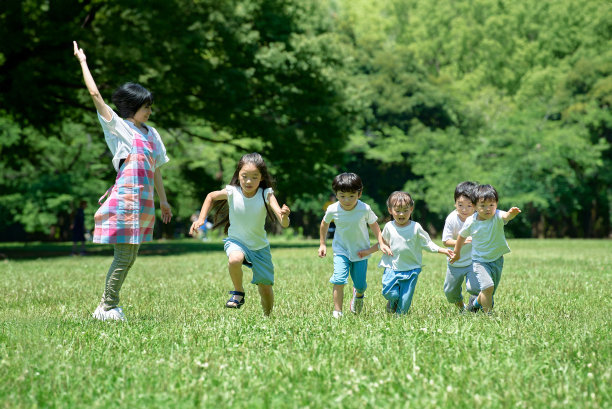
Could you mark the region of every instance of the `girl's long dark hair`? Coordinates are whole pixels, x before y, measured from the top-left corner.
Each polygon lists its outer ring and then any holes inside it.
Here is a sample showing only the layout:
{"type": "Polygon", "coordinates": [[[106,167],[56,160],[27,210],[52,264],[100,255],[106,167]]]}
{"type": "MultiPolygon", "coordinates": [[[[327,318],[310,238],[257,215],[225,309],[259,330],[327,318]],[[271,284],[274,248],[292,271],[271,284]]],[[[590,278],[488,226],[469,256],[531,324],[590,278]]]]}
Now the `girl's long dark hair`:
{"type": "MultiPolygon", "coordinates": [[[[229,185],[240,187],[239,178],[239,173],[245,164],[252,164],[256,166],[261,175],[261,180],[259,186],[262,190],[262,196],[267,214],[267,221],[274,222],[275,216],[272,210],[266,201],[264,195],[265,188],[275,188],[274,180],[269,173],[265,162],[260,154],[255,152],[242,156],[238,163],[229,185]]],[[[223,226],[226,235],[230,226],[229,213],[229,208],[227,199],[215,202],[211,210],[214,212],[214,220],[213,229],[223,226]]]]}

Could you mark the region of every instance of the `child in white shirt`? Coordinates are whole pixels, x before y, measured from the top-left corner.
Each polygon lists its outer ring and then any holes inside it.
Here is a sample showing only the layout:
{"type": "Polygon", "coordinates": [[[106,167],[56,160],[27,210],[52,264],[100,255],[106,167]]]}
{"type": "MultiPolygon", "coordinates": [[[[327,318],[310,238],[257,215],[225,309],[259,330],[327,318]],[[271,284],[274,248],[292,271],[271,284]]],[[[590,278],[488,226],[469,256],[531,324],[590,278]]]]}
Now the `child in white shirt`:
{"type": "MultiPolygon", "coordinates": [[[[391,313],[404,314],[409,311],[419,274],[422,268],[422,251],[426,250],[433,253],[442,253],[450,257],[454,256],[452,250],[440,247],[433,243],[427,233],[419,223],[409,220],[414,209],[414,202],[411,196],[405,192],[396,191],[391,194],[387,201],[387,207],[394,220],[386,224],[382,233],[383,239],[391,251],[383,254],[379,267],[384,267],[382,282],[383,287],[382,294],[388,301],[386,310],[391,313]]],[[[372,246],[370,249],[358,252],[360,257],[365,257],[377,251],[378,246],[372,246]]]]}
{"type": "MultiPolygon", "coordinates": [[[[473,271],[471,253],[471,237],[468,237],[462,250],[461,258],[453,264],[447,262],[447,267],[446,276],[443,289],[446,297],[449,303],[454,303],[462,313],[466,308],[463,301],[462,288],[463,281],[466,281],[466,289],[471,295],[470,299],[472,304],[479,291],[477,290],[478,286],[473,271]]],[[[447,248],[454,248],[459,232],[463,226],[466,219],[474,213],[475,209],[471,197],[471,190],[478,186],[475,182],[466,181],[458,184],[454,192],[455,206],[455,210],[447,216],[444,227],[442,237],[442,241],[447,248]]]]}
{"type": "Polygon", "coordinates": [[[472,201],[476,208],[476,213],[467,218],[460,232],[455,245],[455,254],[449,262],[453,263],[461,258],[461,251],[468,237],[472,236],[472,252],[473,268],[480,291],[477,298],[474,302],[474,309],[482,308],[484,312],[489,313],[493,306],[493,296],[500,282],[504,259],[503,255],[510,252],[504,233],[504,226],[522,211],[517,207],[512,207],[508,212],[497,210],[498,194],[494,187],[490,185],[481,185],[473,190],[472,201]]]}
{"type": "Polygon", "coordinates": [[[327,252],[326,239],[330,223],[334,221],[336,228],[332,244],[333,253],[334,271],[329,283],[334,284],[333,293],[334,310],[332,315],[336,318],[342,317],[343,297],[343,290],[348,281],[349,274],[353,282],[353,296],[350,308],[353,313],[358,314],[362,311],[364,293],[367,287],[366,279],[367,261],[358,256],[358,251],[371,247],[367,228],[368,224],[377,238],[382,250],[389,251],[382,239],[381,232],[377,221],[377,217],[368,205],[360,201],[363,189],[363,185],[359,176],[353,173],[342,173],[335,177],[332,184],[332,188],[336,195],[338,201],[328,206],[320,227],[320,245],[318,253],[319,257],[325,257],[327,252]]]}
{"type": "Polygon", "coordinates": [[[193,222],[190,231],[193,236],[197,235],[199,229],[206,221],[206,217],[214,202],[216,210],[214,228],[223,225],[228,236],[224,241],[224,248],[228,257],[228,267],[234,290],[229,293],[233,296],[224,304],[228,308],[241,308],[245,301],[242,266],[243,264],[253,270],[253,284],[257,284],[264,314],[268,316],[272,312],[274,297],[272,287],[274,283],[274,267],[272,263],[269,243],[266,236],[265,227],[266,215],[277,218],[283,228],[288,227],[290,209],[285,205],[279,206],[272,189],[273,182],[262,156],[256,152],[242,156],[230,182],[224,189],[212,192],[207,195],[197,220],[193,222]]]}

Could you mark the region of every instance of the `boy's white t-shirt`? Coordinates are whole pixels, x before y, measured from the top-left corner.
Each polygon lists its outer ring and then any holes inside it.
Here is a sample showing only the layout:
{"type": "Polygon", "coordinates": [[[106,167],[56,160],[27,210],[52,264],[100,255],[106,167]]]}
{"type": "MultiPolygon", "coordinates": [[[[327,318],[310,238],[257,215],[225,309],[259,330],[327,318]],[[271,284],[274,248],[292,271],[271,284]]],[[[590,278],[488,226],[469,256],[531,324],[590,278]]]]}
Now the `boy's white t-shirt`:
{"type": "Polygon", "coordinates": [[[250,198],[245,197],[239,186],[226,185],[230,225],[228,231],[228,237],[238,241],[246,246],[249,250],[259,250],[269,245],[265,229],[265,222],[267,213],[264,201],[269,204],[269,197],[273,192],[273,188],[268,188],[262,193],[262,188],[259,188],[254,196],[250,198]]]}
{"type": "Polygon", "coordinates": [[[332,246],[334,255],[339,255],[347,257],[351,262],[360,261],[369,258],[369,256],[362,259],[357,254],[357,252],[371,247],[368,231],[368,225],[376,222],[378,218],[368,205],[358,200],[354,208],[348,211],[343,209],[338,201],[329,205],[324,216],[324,222],[329,223],[334,222],[336,226],[332,246]]]}
{"type": "MultiPolygon", "coordinates": [[[[455,210],[449,214],[446,219],[442,235],[442,241],[444,242],[451,239],[456,240],[464,224],[459,217],[457,210],[455,210]]],[[[450,265],[456,267],[465,267],[472,264],[472,243],[467,243],[462,247],[459,260],[452,264],[448,263],[450,265]]],[[[449,248],[453,250],[454,246],[449,248]]]]}
{"type": "Polygon", "coordinates": [[[395,221],[391,221],[386,224],[382,233],[383,237],[391,249],[393,256],[383,254],[379,266],[391,269],[395,271],[407,271],[422,267],[422,250],[426,250],[433,253],[437,253],[440,247],[431,241],[430,237],[418,222],[411,221],[408,225],[400,227],[396,225],[395,221]]]}
{"type": "MultiPolygon", "coordinates": [[[[112,162],[116,171],[119,171],[119,166],[121,159],[125,159],[130,153],[132,147],[134,136],[133,132],[138,131],[134,124],[131,127],[129,122],[121,118],[107,105],[107,109],[111,112],[111,121],[106,121],[98,112],[98,118],[103,130],[106,142],[113,156],[112,162]]],[[[155,145],[155,167],[158,168],[169,161],[164,143],[156,129],[148,125],[146,125],[153,137],[155,145]]]]}
{"type": "Polygon", "coordinates": [[[477,261],[488,262],[493,262],[505,254],[509,253],[510,249],[507,243],[504,232],[504,225],[506,224],[501,216],[499,208],[490,220],[477,220],[477,212],[467,218],[459,234],[463,237],[472,237],[472,259],[477,261]]]}

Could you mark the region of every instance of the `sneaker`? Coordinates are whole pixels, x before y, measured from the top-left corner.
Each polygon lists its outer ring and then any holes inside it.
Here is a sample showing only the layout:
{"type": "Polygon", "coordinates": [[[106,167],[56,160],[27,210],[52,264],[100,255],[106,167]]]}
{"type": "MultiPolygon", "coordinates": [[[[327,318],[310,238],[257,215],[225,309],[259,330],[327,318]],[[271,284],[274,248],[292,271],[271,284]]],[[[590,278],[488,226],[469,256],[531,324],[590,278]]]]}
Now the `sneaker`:
{"type": "Polygon", "coordinates": [[[480,309],[478,306],[478,308],[474,306],[474,302],[477,300],[477,296],[473,295],[470,295],[468,303],[466,307],[465,308],[466,311],[472,312],[476,312],[480,309]]]}
{"type": "Polygon", "coordinates": [[[396,302],[392,304],[390,300],[389,300],[386,306],[386,311],[391,314],[396,312],[397,306],[397,302],[396,302]]]}
{"type": "Polygon", "coordinates": [[[341,318],[343,315],[342,311],[338,311],[334,310],[333,313],[333,318],[341,318]]]}
{"type": "Polygon", "coordinates": [[[98,306],[92,315],[96,319],[102,321],[108,321],[112,320],[121,321],[127,321],[125,316],[121,307],[117,307],[113,309],[106,311],[100,306],[98,306]]]}
{"type": "Polygon", "coordinates": [[[356,294],[357,294],[356,289],[353,289],[353,297],[351,301],[350,309],[353,313],[357,314],[361,313],[361,312],[363,308],[365,294],[360,297],[357,297],[356,294]]]}

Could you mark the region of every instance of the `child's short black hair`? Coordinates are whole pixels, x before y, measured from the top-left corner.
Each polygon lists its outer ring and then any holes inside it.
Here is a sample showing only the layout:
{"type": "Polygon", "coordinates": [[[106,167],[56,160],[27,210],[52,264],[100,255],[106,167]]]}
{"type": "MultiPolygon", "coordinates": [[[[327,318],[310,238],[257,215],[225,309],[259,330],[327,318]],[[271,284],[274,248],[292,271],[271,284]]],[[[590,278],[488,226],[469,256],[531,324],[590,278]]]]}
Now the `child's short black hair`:
{"type": "Polygon", "coordinates": [[[136,83],[128,82],[116,89],[111,98],[117,108],[119,116],[124,119],[133,117],[136,112],[145,104],[152,105],[153,103],[153,97],[152,93],[141,85],[136,83]]]}
{"type": "Polygon", "coordinates": [[[353,173],[345,173],[340,174],[335,177],[332,183],[332,190],[335,192],[360,192],[363,190],[363,186],[361,178],[357,175],[353,173]]]}
{"type": "Polygon", "coordinates": [[[460,183],[456,186],[456,188],[454,194],[454,200],[457,201],[459,197],[463,196],[471,200],[472,194],[472,190],[478,186],[478,184],[474,182],[470,181],[465,181],[460,183]]]}
{"type": "Polygon", "coordinates": [[[498,203],[498,194],[496,190],[493,186],[488,184],[478,186],[472,190],[472,203],[476,205],[479,201],[492,200],[498,203]]]}

